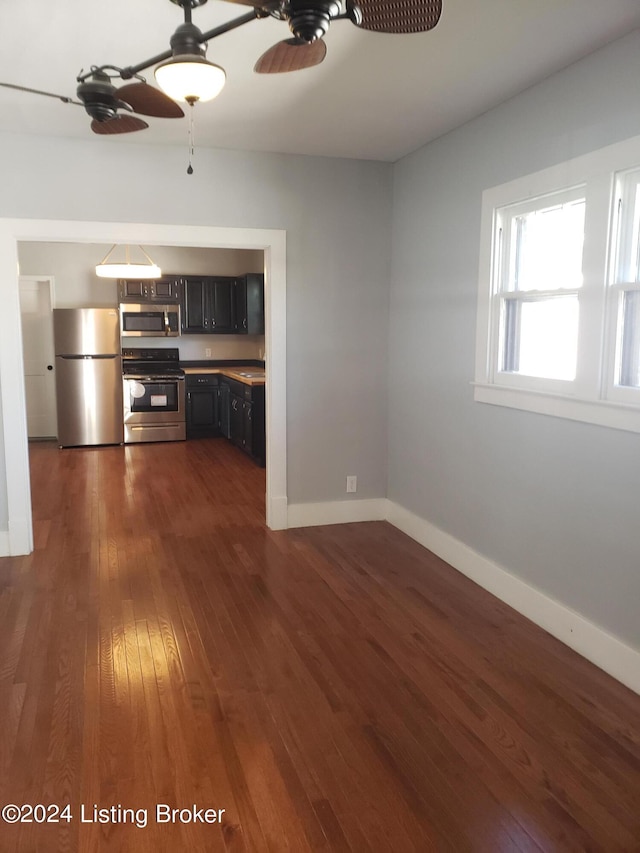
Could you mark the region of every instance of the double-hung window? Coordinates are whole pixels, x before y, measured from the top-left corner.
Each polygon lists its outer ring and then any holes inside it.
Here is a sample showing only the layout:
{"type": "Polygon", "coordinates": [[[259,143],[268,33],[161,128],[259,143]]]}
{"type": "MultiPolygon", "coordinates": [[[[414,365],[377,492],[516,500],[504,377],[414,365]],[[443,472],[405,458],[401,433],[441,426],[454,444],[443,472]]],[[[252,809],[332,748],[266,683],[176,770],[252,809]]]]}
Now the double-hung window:
{"type": "Polygon", "coordinates": [[[579,315],[579,299],[582,277],[585,201],[583,187],[500,209],[497,218],[498,233],[496,242],[498,272],[496,309],[499,313],[497,342],[499,350],[497,376],[516,374],[533,379],[572,381],[576,375],[579,315]]]}
{"type": "Polygon", "coordinates": [[[476,357],[475,400],[640,432],[640,137],[486,191],[483,198],[476,357]]]}

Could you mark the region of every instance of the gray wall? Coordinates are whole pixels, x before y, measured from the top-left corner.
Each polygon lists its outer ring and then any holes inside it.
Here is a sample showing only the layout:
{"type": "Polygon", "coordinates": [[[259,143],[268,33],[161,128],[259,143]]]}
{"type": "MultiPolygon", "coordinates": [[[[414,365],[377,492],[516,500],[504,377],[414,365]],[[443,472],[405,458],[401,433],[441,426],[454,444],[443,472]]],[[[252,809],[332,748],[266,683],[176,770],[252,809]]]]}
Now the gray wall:
{"type": "Polygon", "coordinates": [[[640,648],[640,541],[638,537],[638,497],[640,493],[640,435],[473,402],[474,355],[481,199],[484,189],[640,133],[640,32],[636,31],[395,164],[394,176],[393,257],[390,312],[389,497],[631,644],[640,648]]]}
{"type": "MultiPolygon", "coordinates": [[[[198,149],[195,175],[186,176],[183,147],[151,147],[95,137],[89,133],[86,142],[5,135],[0,137],[0,213],[1,217],[102,221],[147,222],[285,229],[287,233],[287,325],[288,497],[292,503],[344,499],[346,474],[358,474],[358,497],[381,497],[386,491],[386,395],[388,298],[391,228],[391,165],[379,163],[198,149]]],[[[6,528],[5,476],[0,470],[0,530],[6,528]]]]}
{"type": "MultiPolygon", "coordinates": [[[[0,531],[8,531],[8,505],[4,454],[0,452],[0,531]]],[[[3,424],[3,417],[2,400],[0,395],[0,424],[3,424]]],[[[0,431],[0,446],[4,440],[1,428],[0,431]]],[[[1,284],[0,287],[1,292],[1,284]]]]}

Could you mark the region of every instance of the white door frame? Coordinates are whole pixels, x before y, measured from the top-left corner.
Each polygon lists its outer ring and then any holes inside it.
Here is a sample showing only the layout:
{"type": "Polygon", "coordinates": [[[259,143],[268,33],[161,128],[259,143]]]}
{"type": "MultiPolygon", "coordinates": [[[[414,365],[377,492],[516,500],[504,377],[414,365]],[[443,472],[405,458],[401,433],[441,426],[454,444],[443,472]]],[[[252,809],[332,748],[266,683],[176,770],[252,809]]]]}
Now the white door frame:
{"type": "MultiPolygon", "coordinates": [[[[19,275],[19,287],[28,283],[35,283],[48,284],[49,296],[49,302],[51,310],[55,307],[55,280],[53,276],[49,275],[19,275]]],[[[53,335],[53,330],[52,326],[53,318],[52,314],[49,319],[51,325],[51,334],[53,335]]],[[[54,354],[52,349],[51,356],[51,364],[54,365],[54,354]]],[[[51,438],[56,435],[56,431],[50,434],[51,438]]],[[[54,391],[53,401],[55,410],[55,393],[54,391]]],[[[21,318],[21,334],[22,332],[22,316],[21,318]]],[[[53,346],[53,337],[51,338],[53,346]]],[[[54,425],[55,428],[55,420],[54,425]]]]}
{"type": "MultiPolygon", "coordinates": [[[[0,529],[0,554],[27,554],[33,550],[33,538],[19,296],[18,242],[113,243],[263,250],[265,260],[265,346],[267,354],[266,371],[266,524],[273,529],[287,528],[286,403],[286,232],[282,230],[134,223],[84,222],[56,220],[0,219],[0,277],[2,300],[0,315],[0,393],[2,416],[2,453],[6,478],[8,517],[8,534],[0,529]]],[[[0,470],[0,491],[3,486],[0,470]]]]}

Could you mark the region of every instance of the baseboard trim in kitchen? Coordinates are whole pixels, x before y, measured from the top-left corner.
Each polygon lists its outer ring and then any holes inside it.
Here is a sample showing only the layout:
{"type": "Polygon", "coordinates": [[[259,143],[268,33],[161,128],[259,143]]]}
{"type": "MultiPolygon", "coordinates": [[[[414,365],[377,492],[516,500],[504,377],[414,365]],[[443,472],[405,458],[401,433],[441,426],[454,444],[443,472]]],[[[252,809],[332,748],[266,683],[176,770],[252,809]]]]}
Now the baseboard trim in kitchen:
{"type": "Polygon", "coordinates": [[[366,499],[362,500],[352,500],[288,505],[288,528],[380,520],[385,520],[388,503],[386,499],[366,499]]]}
{"type": "Polygon", "coordinates": [[[10,556],[10,546],[9,531],[0,531],[0,557],[10,556]]]}
{"type": "Polygon", "coordinates": [[[391,501],[387,501],[386,520],[511,607],[635,692],[640,694],[640,651],[626,644],[586,618],[518,578],[496,563],[478,553],[453,536],[391,501]]]}

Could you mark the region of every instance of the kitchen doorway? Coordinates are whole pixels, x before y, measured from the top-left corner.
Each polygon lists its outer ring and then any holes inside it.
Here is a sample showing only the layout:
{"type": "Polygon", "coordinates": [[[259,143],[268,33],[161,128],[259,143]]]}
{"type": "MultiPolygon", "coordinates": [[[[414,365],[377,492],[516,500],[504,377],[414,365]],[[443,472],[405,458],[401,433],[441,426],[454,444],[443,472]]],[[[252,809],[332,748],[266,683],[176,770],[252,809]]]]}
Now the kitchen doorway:
{"type": "Polygon", "coordinates": [[[52,309],[55,304],[54,281],[51,276],[19,276],[19,290],[23,351],[24,375],[28,439],[55,439],[57,428],[53,340],[52,309]]]}
{"type": "Polygon", "coordinates": [[[0,495],[0,525],[6,513],[8,531],[4,536],[0,533],[0,554],[30,554],[33,544],[28,448],[17,264],[18,242],[57,242],[110,243],[263,250],[265,261],[265,345],[268,354],[266,365],[266,420],[267,424],[266,473],[266,524],[272,529],[287,528],[286,459],[286,231],[273,229],[228,228],[208,226],[39,220],[0,220],[0,277],[5,281],[7,296],[5,310],[0,316],[0,390],[3,428],[0,449],[0,489],[3,474],[6,481],[6,509],[4,514],[0,495]]]}

